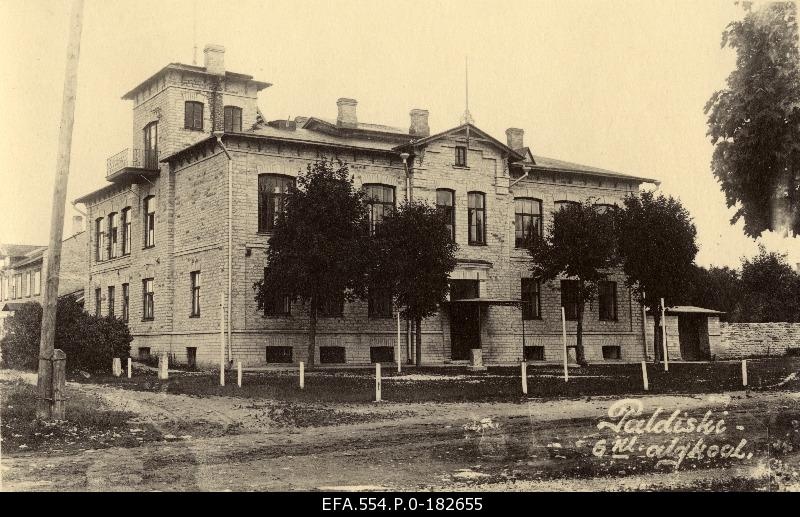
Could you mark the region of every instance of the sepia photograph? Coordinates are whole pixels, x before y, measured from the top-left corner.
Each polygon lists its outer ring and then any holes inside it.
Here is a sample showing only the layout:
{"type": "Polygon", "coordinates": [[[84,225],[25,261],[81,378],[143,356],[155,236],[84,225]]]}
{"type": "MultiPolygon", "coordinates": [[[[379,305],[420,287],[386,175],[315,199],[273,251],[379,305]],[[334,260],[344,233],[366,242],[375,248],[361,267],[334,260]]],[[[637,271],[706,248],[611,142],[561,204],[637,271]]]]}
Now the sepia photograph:
{"type": "Polygon", "coordinates": [[[485,513],[533,503],[539,493],[776,493],[800,492],[800,35],[796,2],[716,0],[116,0],[0,0],[0,294],[0,509],[9,493],[259,492],[302,513],[412,511],[485,513]]]}

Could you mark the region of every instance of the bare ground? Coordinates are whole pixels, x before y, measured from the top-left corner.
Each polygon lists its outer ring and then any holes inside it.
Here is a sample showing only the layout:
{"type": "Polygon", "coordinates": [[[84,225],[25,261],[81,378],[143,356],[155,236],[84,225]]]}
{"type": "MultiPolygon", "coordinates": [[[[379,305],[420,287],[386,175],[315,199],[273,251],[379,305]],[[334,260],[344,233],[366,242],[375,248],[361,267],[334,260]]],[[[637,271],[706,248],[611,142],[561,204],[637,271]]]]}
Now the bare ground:
{"type": "MultiPolygon", "coordinates": [[[[150,424],[160,431],[162,439],[135,446],[65,452],[42,451],[23,453],[4,449],[0,470],[4,490],[113,490],[117,491],[190,490],[382,490],[657,490],[670,489],[715,490],[734,488],[749,490],[800,490],[800,456],[794,448],[777,457],[770,444],[769,425],[783,414],[800,414],[800,394],[791,392],[748,393],[742,392],[708,395],[672,395],[639,397],[649,407],[677,408],[701,416],[705,410],[728,411],[729,428],[741,427],[753,446],[751,459],[724,463],[685,462],[679,469],[657,466],[651,458],[619,460],[593,457],[590,446],[600,437],[596,423],[606,416],[609,405],[620,397],[597,397],[575,400],[530,400],[526,403],[446,403],[316,404],[217,396],[204,397],[122,389],[113,386],[69,383],[68,389],[101,398],[107,408],[136,414],[129,424],[150,424]],[[304,415],[323,412],[329,425],[304,425],[304,415]]],[[[3,370],[0,381],[35,381],[35,375],[3,370]]]]}

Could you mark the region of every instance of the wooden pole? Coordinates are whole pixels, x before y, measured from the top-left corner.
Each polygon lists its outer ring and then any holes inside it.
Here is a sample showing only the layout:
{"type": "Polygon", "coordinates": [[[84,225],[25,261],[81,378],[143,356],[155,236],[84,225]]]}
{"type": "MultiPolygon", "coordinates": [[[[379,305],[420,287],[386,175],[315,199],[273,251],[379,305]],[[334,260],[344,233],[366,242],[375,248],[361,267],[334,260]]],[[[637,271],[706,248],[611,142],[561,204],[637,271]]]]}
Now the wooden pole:
{"type": "Polygon", "coordinates": [[[381,364],[376,362],[376,371],[375,394],[375,402],[381,402],[381,364]]]}
{"type": "Polygon", "coordinates": [[[162,352],[159,356],[158,377],[160,380],[164,380],[168,379],[168,369],[169,361],[168,356],[166,352],[162,352]]]}
{"type": "Polygon", "coordinates": [[[642,360],[644,361],[641,361],[641,365],[643,381],[644,390],[647,391],[649,390],[648,378],[646,366],[646,361],[642,360]]]}
{"type": "Polygon", "coordinates": [[[304,389],[304,362],[300,361],[302,362],[299,362],[299,381],[300,389],[304,389]]]}
{"type": "Polygon", "coordinates": [[[241,361],[237,361],[237,385],[240,389],[242,386],[242,365],[241,361]]]}
{"type": "Polygon", "coordinates": [[[742,385],[747,387],[748,383],[747,368],[747,363],[746,359],[743,359],[741,363],[742,379],[742,385]]]}
{"type": "Polygon", "coordinates": [[[79,59],[83,9],[83,0],[74,0],[71,11],[64,86],[62,100],[62,106],[55,180],[52,199],[52,208],[44,290],[39,353],[37,388],[38,397],[36,414],[38,418],[46,420],[52,418],[54,408],[53,361],[56,315],[65,207],[71,156],[71,149],[77,86],[78,59],[79,59]]]}
{"type": "Polygon", "coordinates": [[[398,310],[397,315],[397,334],[396,351],[397,355],[396,359],[397,367],[397,373],[401,373],[402,369],[401,364],[402,363],[401,358],[401,334],[400,317],[400,313],[398,310]]]}
{"type": "Polygon", "coordinates": [[[225,386],[225,296],[224,292],[220,294],[220,369],[220,374],[219,378],[220,386],[225,386]]]}
{"type": "Polygon", "coordinates": [[[662,345],[663,349],[664,369],[667,373],[669,369],[668,358],[668,353],[666,331],[665,308],[665,303],[663,298],[661,298],[661,310],[662,316],[661,320],[662,332],[662,345]]]}
{"type": "Polygon", "coordinates": [[[112,372],[113,376],[118,377],[120,377],[122,373],[121,362],[121,358],[116,357],[112,359],[112,372]]]}
{"type": "Polygon", "coordinates": [[[127,377],[130,379],[132,375],[132,361],[130,357],[128,357],[127,362],[127,377]]]}
{"type": "Polygon", "coordinates": [[[566,327],[565,310],[563,306],[561,308],[562,331],[563,353],[563,361],[564,379],[567,383],[569,379],[568,370],[568,353],[567,346],[566,327]]]}
{"type": "Polygon", "coordinates": [[[55,349],[53,356],[53,407],[52,418],[55,420],[65,420],[65,378],[66,355],[61,349],[55,349]]]}
{"type": "Polygon", "coordinates": [[[527,364],[524,359],[521,363],[521,373],[522,393],[527,395],[528,391],[527,380],[527,364]]]}

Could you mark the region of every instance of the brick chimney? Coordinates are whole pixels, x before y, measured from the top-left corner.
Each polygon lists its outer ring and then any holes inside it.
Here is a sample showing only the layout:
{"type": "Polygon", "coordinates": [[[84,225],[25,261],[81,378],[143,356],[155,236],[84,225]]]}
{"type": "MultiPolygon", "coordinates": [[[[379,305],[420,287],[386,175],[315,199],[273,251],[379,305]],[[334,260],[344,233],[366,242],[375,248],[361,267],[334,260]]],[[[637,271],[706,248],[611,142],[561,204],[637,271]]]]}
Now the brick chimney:
{"type": "Polygon", "coordinates": [[[428,121],[429,117],[429,113],[428,110],[420,109],[412,109],[410,112],[410,123],[409,134],[419,137],[426,137],[430,135],[430,130],[428,121]]]}
{"type": "Polygon", "coordinates": [[[84,231],[83,222],[83,217],[80,215],[74,215],[72,218],[72,231],[71,235],[75,235],[84,231]]]}
{"type": "Polygon", "coordinates": [[[356,112],[357,102],[355,99],[345,98],[339,98],[337,101],[338,112],[337,121],[337,126],[348,127],[356,127],[358,122],[356,112]]]}
{"type": "Polygon", "coordinates": [[[520,149],[524,147],[524,130],[517,128],[508,128],[506,131],[507,139],[507,143],[508,147],[515,150],[520,149]]]}
{"type": "Polygon", "coordinates": [[[217,75],[225,75],[225,66],[224,62],[225,50],[224,46],[215,44],[207,44],[204,49],[206,72],[217,75]]]}

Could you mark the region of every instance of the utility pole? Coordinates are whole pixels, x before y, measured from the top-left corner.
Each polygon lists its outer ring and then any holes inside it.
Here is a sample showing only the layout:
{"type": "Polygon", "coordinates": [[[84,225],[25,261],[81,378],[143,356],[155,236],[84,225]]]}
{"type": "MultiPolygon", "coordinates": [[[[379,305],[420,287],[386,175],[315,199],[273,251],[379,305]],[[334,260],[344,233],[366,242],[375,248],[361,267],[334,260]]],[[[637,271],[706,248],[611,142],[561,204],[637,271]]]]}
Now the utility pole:
{"type": "Polygon", "coordinates": [[[55,181],[54,187],[44,294],[39,357],[37,417],[46,420],[53,417],[54,396],[53,377],[53,363],[55,327],[61,255],[61,246],[70,162],[75,103],[77,87],[77,77],[83,9],[83,0],[74,0],[71,11],[65,76],[55,181]]]}

